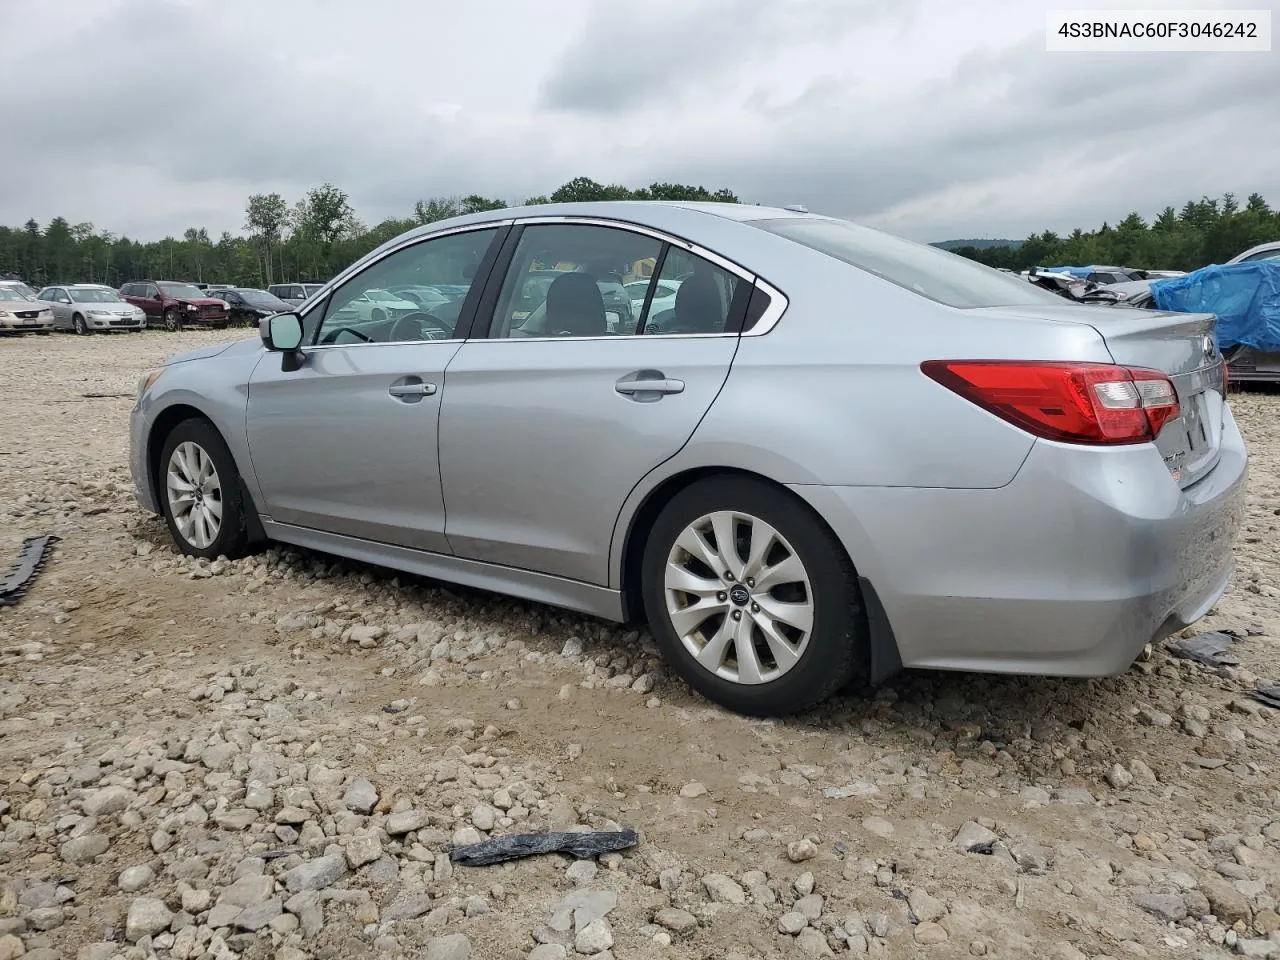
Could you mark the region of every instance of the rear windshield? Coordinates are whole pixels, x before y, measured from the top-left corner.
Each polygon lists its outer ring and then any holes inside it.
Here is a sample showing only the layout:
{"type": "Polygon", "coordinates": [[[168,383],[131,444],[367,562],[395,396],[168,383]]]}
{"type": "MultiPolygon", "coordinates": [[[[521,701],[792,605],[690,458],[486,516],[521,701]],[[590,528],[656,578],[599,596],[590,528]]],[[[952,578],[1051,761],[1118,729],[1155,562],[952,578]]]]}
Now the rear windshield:
{"type": "Polygon", "coordinates": [[[933,246],[917,243],[841,220],[808,218],[800,219],[781,218],[747,221],[757,228],[786,238],[845,262],[929,299],[955,308],[975,308],[1050,303],[1062,305],[1062,298],[1031,283],[1026,279],[994,269],[933,246]]]}

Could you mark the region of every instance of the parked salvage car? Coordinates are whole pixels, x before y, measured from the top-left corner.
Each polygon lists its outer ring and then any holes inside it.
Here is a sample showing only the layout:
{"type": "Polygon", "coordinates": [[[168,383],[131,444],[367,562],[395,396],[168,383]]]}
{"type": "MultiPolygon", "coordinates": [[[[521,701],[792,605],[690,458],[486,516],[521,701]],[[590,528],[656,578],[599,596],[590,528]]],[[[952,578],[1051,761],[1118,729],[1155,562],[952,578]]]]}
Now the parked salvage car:
{"type": "Polygon", "coordinates": [[[326,285],[302,310],[263,320],[259,338],[190,351],[142,376],[131,418],[131,468],[139,504],[162,515],[179,550],[195,557],[237,556],[263,540],[292,544],[622,621],[646,619],[668,663],[703,695],[740,712],[765,716],[805,709],[853,680],[876,682],[904,667],[1097,677],[1125,670],[1145,646],[1199,619],[1226,590],[1245,500],[1246,450],[1224,394],[1224,366],[1213,345],[1213,317],[1079,306],[1024,281],[945,251],[826,217],[737,203],[562,203],[472,214],[421,226],[379,247],[326,285]],[[654,285],[682,277],[670,324],[654,331],[643,314],[630,335],[610,333],[598,277],[575,267],[551,280],[536,330],[516,316],[525,281],[545,263],[581,265],[655,260],[654,285]],[[373,322],[347,308],[369,292],[399,283],[468,283],[468,293],[446,307],[373,322]],[[468,282],[449,277],[444,264],[479,261],[468,282]]]}
{"type": "Polygon", "coordinates": [[[0,333],[9,334],[31,332],[41,334],[47,334],[53,331],[53,315],[48,305],[24,294],[14,285],[0,287],[0,333]]]}
{"type": "Polygon", "coordinates": [[[226,303],[207,294],[192,284],[172,281],[136,281],[125,284],[119,291],[122,298],[143,310],[149,319],[162,323],[165,329],[172,331],[191,325],[211,326],[217,328],[225,327],[229,321],[226,303]]]}
{"type": "Polygon", "coordinates": [[[146,327],[145,312],[127,302],[112,288],[96,284],[66,284],[46,287],[38,293],[38,299],[47,303],[52,311],[54,329],[71,331],[80,335],[117,330],[138,332],[146,327]]]}
{"type": "Polygon", "coordinates": [[[1228,264],[1273,260],[1280,260],[1280,240],[1257,245],[1244,251],[1228,261],[1228,264]]]}
{"type": "Polygon", "coordinates": [[[6,293],[11,292],[16,292],[27,298],[35,298],[37,291],[19,279],[4,279],[0,281],[0,299],[3,299],[6,293]]]}
{"type": "MultiPolygon", "coordinates": [[[[1227,338],[1219,344],[1228,366],[1228,378],[1240,382],[1257,382],[1280,383],[1280,350],[1266,348],[1260,345],[1235,342],[1227,338]]],[[[1085,299],[1138,309],[1159,309],[1153,289],[1153,281],[1137,281],[1116,285],[1086,296],[1085,299]]],[[[1280,263],[1280,257],[1246,256],[1241,255],[1222,266],[1213,265],[1187,275],[1193,278],[1202,273],[1212,271],[1219,274],[1239,264],[1247,272],[1255,264],[1280,263]]],[[[1219,288],[1217,301],[1211,295],[1204,301],[1206,310],[1219,313],[1234,305],[1233,290],[1219,288]]],[[[1276,287],[1280,289],[1280,265],[1269,271],[1277,278],[1276,287]]],[[[1280,244],[1275,251],[1280,255],[1280,244]]]]}
{"type": "Polygon", "coordinates": [[[321,289],[324,285],[311,283],[298,283],[273,284],[268,286],[267,292],[287,302],[292,306],[296,307],[300,306],[321,289]]]}
{"type": "Polygon", "coordinates": [[[277,313],[286,312],[292,309],[291,305],[263,290],[253,288],[235,287],[210,288],[209,296],[218,298],[227,304],[231,324],[256,326],[261,319],[277,313]]]}

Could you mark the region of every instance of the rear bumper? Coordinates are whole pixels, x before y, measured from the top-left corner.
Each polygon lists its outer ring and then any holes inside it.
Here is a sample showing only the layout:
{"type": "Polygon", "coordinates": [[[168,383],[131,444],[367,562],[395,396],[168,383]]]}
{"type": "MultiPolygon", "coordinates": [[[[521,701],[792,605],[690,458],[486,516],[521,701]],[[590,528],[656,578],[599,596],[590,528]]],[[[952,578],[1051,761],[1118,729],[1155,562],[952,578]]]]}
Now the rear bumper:
{"type": "Polygon", "coordinates": [[[1147,643],[1168,635],[1204,616],[1227,588],[1234,568],[1232,546],[1244,514],[1247,456],[1241,435],[1228,409],[1218,465],[1185,491],[1176,485],[1153,445],[1101,450],[1037,441],[1019,474],[1004,488],[984,490],[796,486],[792,488],[826,517],[862,574],[875,588],[905,667],[1070,676],[1106,676],[1126,670],[1147,643]]]}

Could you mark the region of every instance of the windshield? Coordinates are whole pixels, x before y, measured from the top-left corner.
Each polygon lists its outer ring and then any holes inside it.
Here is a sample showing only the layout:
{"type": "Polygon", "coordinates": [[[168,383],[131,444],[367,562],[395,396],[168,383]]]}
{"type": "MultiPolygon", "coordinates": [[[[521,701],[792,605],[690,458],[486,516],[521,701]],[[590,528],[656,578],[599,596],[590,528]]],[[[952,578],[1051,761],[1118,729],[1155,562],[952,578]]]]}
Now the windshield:
{"type": "Polygon", "coordinates": [[[206,298],[206,294],[194,285],[181,283],[160,283],[158,285],[162,292],[171,297],[183,299],[199,299],[206,298]]]}
{"type": "Polygon", "coordinates": [[[110,303],[121,302],[119,295],[113,290],[91,288],[87,289],[73,289],[68,289],[71,299],[76,302],[87,303],[110,303]]]}
{"type": "Polygon", "coordinates": [[[0,299],[7,299],[13,301],[23,301],[36,299],[26,293],[16,285],[0,285],[0,299]]]}
{"type": "Polygon", "coordinates": [[[322,289],[322,285],[317,284],[315,285],[303,285],[304,297],[310,297],[314,295],[322,289]]]}
{"type": "Polygon", "coordinates": [[[841,220],[787,219],[748,221],[755,227],[796,242],[849,264],[934,301],[957,308],[978,308],[1045,303],[1062,304],[1061,297],[1019,278],[933,246],[917,243],[841,220]]]}
{"type": "Polygon", "coordinates": [[[244,301],[252,306],[286,312],[292,309],[290,305],[266,291],[253,289],[245,289],[241,288],[236,291],[244,301]]]}

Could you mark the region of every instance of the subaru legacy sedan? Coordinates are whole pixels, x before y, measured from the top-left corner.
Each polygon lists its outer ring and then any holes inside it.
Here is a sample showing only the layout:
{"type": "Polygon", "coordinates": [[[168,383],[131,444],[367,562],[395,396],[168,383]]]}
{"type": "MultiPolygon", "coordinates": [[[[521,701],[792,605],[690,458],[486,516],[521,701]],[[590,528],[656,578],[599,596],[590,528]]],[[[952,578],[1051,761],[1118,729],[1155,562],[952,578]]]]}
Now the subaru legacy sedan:
{"type": "Polygon", "coordinates": [[[851,682],[875,683],[904,667],[1094,677],[1125,671],[1145,645],[1201,618],[1227,588],[1244,503],[1247,452],[1228,405],[1212,316],[1082,306],[959,256],[824,216],[751,205],[624,202],[536,206],[467,215],[413,229],[356,262],[296,311],[263,319],[258,338],[187,352],[141,377],[131,425],[131,465],[140,505],[163,516],[180,551],[196,557],[235,556],[265,541],[286,543],[622,621],[646,621],[672,668],[709,699],[751,716],[803,711],[851,682]],[[449,295],[421,310],[382,317],[362,308],[370,291],[429,285],[449,295]],[[610,328],[599,279],[618,276],[638,305],[632,331],[610,328]],[[521,298],[551,270],[536,310],[521,298]],[[648,260],[652,275],[629,275],[648,260]]]}

